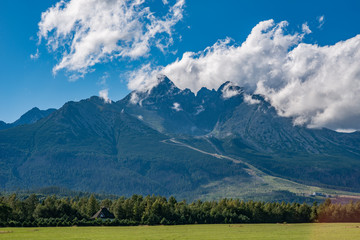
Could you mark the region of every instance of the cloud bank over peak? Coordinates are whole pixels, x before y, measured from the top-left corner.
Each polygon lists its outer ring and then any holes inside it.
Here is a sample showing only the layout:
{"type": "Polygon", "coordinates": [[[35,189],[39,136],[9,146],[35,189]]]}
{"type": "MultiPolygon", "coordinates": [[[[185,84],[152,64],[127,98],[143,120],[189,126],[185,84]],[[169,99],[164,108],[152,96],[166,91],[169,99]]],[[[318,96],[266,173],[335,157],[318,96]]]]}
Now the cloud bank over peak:
{"type": "Polygon", "coordinates": [[[303,125],[313,128],[326,127],[335,130],[360,129],[360,35],[354,37],[331,46],[321,46],[303,43],[304,37],[312,32],[306,23],[302,24],[301,32],[291,34],[286,31],[287,21],[276,23],[272,20],[261,22],[254,27],[246,40],[240,45],[234,44],[230,38],[220,41],[198,53],[190,52],[183,53],[182,58],[164,67],[153,67],[146,65],[137,72],[132,74],[128,85],[130,89],[145,90],[154,86],[158,82],[156,77],[159,73],[167,75],[180,89],[188,88],[195,92],[204,87],[217,89],[224,82],[229,81],[250,91],[264,96],[277,110],[280,116],[293,117],[295,125],[303,125]]]}
{"type": "Polygon", "coordinates": [[[174,25],[182,19],[185,0],[177,0],[175,4],[170,6],[168,2],[164,0],[164,4],[168,7],[168,11],[166,15],[161,17],[156,17],[149,7],[145,7],[145,0],[62,0],[42,14],[38,35],[40,41],[45,40],[48,46],[50,51],[58,51],[61,55],[61,59],[57,65],[53,68],[54,73],[63,69],[78,75],[82,76],[88,72],[93,65],[106,61],[110,61],[115,58],[121,58],[126,57],[130,59],[137,59],[147,55],[152,47],[156,47],[163,51],[173,42],[172,35],[174,25]]]}
{"type": "Polygon", "coordinates": [[[160,67],[152,68],[148,65],[145,66],[130,78],[129,89],[136,89],[140,86],[145,89],[147,85],[152,87],[157,75],[161,73],[167,76],[179,87],[183,89],[188,88],[195,92],[199,91],[202,87],[206,87],[210,89],[217,89],[222,84],[227,81],[255,90],[258,79],[267,78],[270,72],[273,78],[281,73],[276,69],[280,69],[286,58],[290,48],[302,41],[305,33],[290,35],[284,33],[285,27],[289,24],[285,21],[275,24],[273,20],[261,22],[254,28],[243,44],[239,46],[232,44],[233,40],[229,38],[216,42],[213,46],[208,47],[203,51],[197,53],[191,52],[185,52],[181,58],[170,64],[165,67],[160,67]]]}

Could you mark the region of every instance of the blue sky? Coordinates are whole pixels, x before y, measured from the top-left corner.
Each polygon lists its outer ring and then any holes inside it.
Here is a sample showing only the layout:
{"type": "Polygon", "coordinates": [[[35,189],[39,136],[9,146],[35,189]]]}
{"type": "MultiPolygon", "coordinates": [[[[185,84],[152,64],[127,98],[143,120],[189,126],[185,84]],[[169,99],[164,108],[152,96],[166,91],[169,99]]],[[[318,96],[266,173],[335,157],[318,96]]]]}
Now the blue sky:
{"type": "MultiPolygon", "coordinates": [[[[289,33],[300,32],[303,24],[307,23],[312,33],[305,36],[302,42],[321,46],[330,45],[353,38],[360,33],[360,1],[280,1],[198,0],[187,0],[183,9],[183,18],[173,26],[172,32],[173,44],[163,52],[152,45],[147,55],[133,60],[129,58],[118,58],[95,64],[86,74],[75,81],[70,80],[72,74],[63,69],[53,75],[53,69],[59,62],[61,58],[58,52],[49,52],[44,41],[37,46],[38,23],[42,20],[40,15],[59,1],[41,0],[32,1],[24,0],[2,0],[0,10],[0,67],[0,120],[11,122],[17,119],[25,112],[35,106],[43,109],[60,107],[67,101],[84,99],[94,95],[98,95],[100,90],[108,88],[110,100],[119,100],[129,92],[127,87],[128,77],[127,73],[135,71],[144,64],[150,63],[156,66],[165,66],[182,57],[183,53],[190,51],[199,52],[212,45],[220,39],[231,38],[239,45],[246,40],[252,29],[261,21],[272,19],[277,23],[285,20],[289,22],[287,29],[289,33]],[[35,53],[39,49],[39,57],[31,60],[30,55],[35,53]],[[323,24],[320,28],[319,17],[324,16],[323,24]],[[100,83],[105,76],[106,84],[100,83]]],[[[164,15],[167,11],[161,0],[152,0],[145,3],[155,14],[164,15]]],[[[168,0],[170,5],[176,2],[168,0]]]]}

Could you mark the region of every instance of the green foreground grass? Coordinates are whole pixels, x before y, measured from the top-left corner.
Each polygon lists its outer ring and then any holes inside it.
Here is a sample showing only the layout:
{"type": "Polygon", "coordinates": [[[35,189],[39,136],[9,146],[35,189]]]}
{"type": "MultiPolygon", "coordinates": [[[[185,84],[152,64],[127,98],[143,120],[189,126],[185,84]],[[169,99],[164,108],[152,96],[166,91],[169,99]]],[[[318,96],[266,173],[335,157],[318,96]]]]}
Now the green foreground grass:
{"type": "Polygon", "coordinates": [[[360,239],[360,223],[324,223],[320,224],[243,224],[225,225],[196,225],[174,226],[148,226],[126,227],[67,227],[57,228],[53,227],[45,228],[0,228],[0,239],[12,239],[43,240],[47,239],[56,240],[64,239],[81,240],[96,240],[121,239],[132,240],[139,239],[146,240],[175,239],[179,240],[192,239],[214,239],[218,240],[225,239],[235,239],[288,240],[315,240],[319,239],[334,240],[347,240],[360,239]]]}

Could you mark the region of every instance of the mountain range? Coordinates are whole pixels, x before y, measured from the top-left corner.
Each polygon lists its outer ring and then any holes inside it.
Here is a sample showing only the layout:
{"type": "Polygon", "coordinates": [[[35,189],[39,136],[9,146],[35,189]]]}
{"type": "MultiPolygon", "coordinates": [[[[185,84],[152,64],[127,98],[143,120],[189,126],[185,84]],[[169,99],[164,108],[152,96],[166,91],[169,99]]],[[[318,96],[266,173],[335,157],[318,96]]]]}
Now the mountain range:
{"type": "Polygon", "coordinates": [[[35,107],[33,108],[21,116],[19,119],[12,123],[5,123],[4,121],[0,121],[0,130],[7,129],[18,126],[22,125],[31,124],[36,122],[39,120],[48,116],[55,111],[57,110],[55,109],[40,110],[39,108],[35,107]]]}
{"type": "Polygon", "coordinates": [[[294,126],[292,119],[279,116],[274,108],[262,96],[248,93],[242,88],[229,82],[224,83],[218,90],[202,88],[196,95],[188,89],[180,90],[167,76],[159,76],[158,85],[146,92],[134,91],[118,102],[107,102],[97,96],[77,102],[68,102],[58,110],[52,109],[44,111],[34,108],[12,124],[0,123],[0,188],[9,192],[16,189],[33,189],[51,186],[65,187],[69,189],[121,195],[142,194],[159,194],[168,196],[172,195],[189,199],[214,199],[222,197],[238,197],[246,199],[272,199],[296,198],[312,191],[320,191],[328,193],[360,192],[360,132],[348,133],[340,133],[327,129],[311,129],[301,126],[294,126]]]}

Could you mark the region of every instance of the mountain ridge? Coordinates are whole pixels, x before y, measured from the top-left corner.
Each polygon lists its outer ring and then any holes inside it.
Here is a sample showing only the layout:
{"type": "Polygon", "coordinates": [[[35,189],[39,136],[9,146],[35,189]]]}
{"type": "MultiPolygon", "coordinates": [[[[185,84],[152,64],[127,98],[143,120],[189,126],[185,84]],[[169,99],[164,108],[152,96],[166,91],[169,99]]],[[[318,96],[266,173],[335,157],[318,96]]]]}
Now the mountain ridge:
{"type": "Polygon", "coordinates": [[[128,195],[135,193],[171,195],[177,192],[182,193],[197,191],[200,186],[212,180],[233,175],[246,177],[247,175],[240,165],[236,165],[228,161],[224,162],[213,157],[209,158],[199,153],[184,150],[183,148],[162,143],[167,137],[143,124],[139,119],[124,112],[114,104],[108,104],[96,96],[79,102],[69,102],[49,117],[41,120],[32,125],[25,125],[0,132],[0,162],[2,166],[0,174],[1,189],[13,189],[19,186],[26,188],[36,188],[44,186],[61,185],[72,189],[102,192],[111,192],[128,195]],[[167,155],[171,152],[175,154],[174,158],[167,155]],[[109,184],[117,181],[117,185],[109,184]]]}
{"type": "Polygon", "coordinates": [[[146,92],[134,91],[119,101],[107,103],[104,99],[95,96],[76,102],[71,101],[66,103],[59,109],[33,123],[17,126],[0,132],[0,185],[2,189],[12,190],[20,186],[29,189],[56,185],[74,190],[102,192],[106,193],[130,195],[135,193],[173,195],[189,198],[243,197],[260,196],[250,189],[260,188],[264,192],[285,190],[295,194],[296,184],[302,183],[302,194],[310,188],[306,184],[353,191],[360,191],[360,167],[360,133],[344,134],[325,129],[309,129],[298,126],[294,126],[291,119],[278,116],[275,109],[261,96],[246,93],[244,89],[229,82],[224,82],[217,90],[201,88],[196,95],[188,89],[180,90],[168,77],[163,77],[157,86],[146,92]],[[261,171],[254,175],[252,168],[261,171]],[[284,179],[295,181],[289,185],[284,179]],[[227,196],[223,189],[231,189],[227,196]]]}
{"type": "Polygon", "coordinates": [[[50,108],[46,110],[40,110],[39,108],[35,107],[25,113],[18,119],[12,123],[5,123],[4,121],[0,121],[0,130],[7,129],[18,126],[27,124],[31,124],[36,122],[48,116],[55,111],[57,110],[53,108],[50,108]]]}

